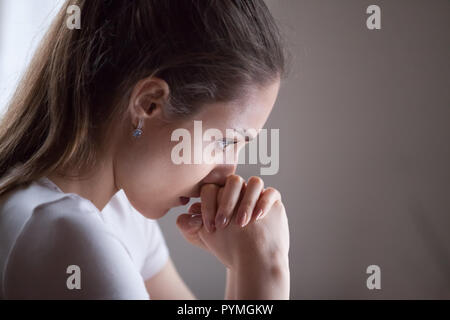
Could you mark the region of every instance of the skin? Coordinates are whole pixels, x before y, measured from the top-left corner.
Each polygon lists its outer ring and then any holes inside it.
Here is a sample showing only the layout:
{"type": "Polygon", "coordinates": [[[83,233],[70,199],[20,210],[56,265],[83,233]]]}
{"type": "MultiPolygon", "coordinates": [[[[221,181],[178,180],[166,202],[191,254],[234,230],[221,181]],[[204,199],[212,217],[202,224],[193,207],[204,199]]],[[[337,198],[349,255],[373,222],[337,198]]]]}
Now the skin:
{"type": "MultiPolygon", "coordinates": [[[[170,94],[170,89],[164,80],[157,78],[146,78],[137,83],[131,94],[125,118],[113,120],[108,141],[103,144],[99,165],[94,173],[77,180],[69,180],[56,174],[47,176],[64,191],[76,193],[89,200],[101,211],[115,193],[123,188],[132,205],[143,215],[150,219],[160,219],[172,208],[181,205],[179,197],[200,197],[201,201],[191,205],[187,214],[179,215],[177,225],[187,241],[212,253],[227,267],[227,289],[224,298],[233,299],[245,297],[258,298],[257,292],[261,293],[261,298],[285,298],[289,296],[287,255],[288,245],[286,216],[280,193],[272,188],[265,188],[261,177],[251,177],[248,182],[235,174],[238,152],[246,143],[244,136],[237,134],[225,137],[230,145],[218,144],[213,153],[220,158],[233,148],[236,153],[233,163],[174,164],[171,158],[171,151],[180,141],[170,141],[174,130],[184,128],[194,136],[194,120],[202,120],[203,132],[209,128],[216,128],[225,133],[228,128],[261,129],[272,110],[278,94],[280,83],[279,79],[262,88],[255,87],[240,101],[225,103],[217,103],[206,106],[194,117],[169,122],[165,120],[164,105],[170,94]],[[139,119],[143,119],[143,134],[138,140],[131,135],[138,124],[139,119]],[[259,282],[258,275],[267,282],[267,288],[255,286],[259,282]],[[262,273],[254,272],[251,264],[257,264],[262,273]],[[254,253],[250,261],[248,252],[254,253]],[[276,228],[276,232],[267,229],[276,228]],[[272,275],[275,282],[270,282],[272,275]],[[271,233],[272,238],[266,236],[271,233]],[[242,277],[250,272],[249,276],[242,277]]],[[[153,299],[191,299],[195,298],[178,274],[171,258],[163,270],[145,283],[153,299]]]]}

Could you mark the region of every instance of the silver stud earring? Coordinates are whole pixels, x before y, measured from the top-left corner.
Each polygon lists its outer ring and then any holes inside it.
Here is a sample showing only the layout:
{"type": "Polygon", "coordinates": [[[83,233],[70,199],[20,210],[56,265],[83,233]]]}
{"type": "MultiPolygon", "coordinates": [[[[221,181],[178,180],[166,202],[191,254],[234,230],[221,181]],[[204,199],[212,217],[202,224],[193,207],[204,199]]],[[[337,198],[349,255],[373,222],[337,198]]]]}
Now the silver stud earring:
{"type": "Polygon", "coordinates": [[[139,138],[143,133],[142,127],[143,125],[143,119],[140,119],[139,122],[139,124],[137,128],[133,131],[133,135],[135,138],[139,138]]]}

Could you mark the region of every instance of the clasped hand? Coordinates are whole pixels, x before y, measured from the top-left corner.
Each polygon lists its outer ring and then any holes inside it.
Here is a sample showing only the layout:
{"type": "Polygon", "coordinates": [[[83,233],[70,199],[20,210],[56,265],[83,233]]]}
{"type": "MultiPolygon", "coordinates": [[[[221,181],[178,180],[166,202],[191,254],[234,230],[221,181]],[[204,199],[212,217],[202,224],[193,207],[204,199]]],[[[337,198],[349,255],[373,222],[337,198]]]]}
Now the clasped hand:
{"type": "Polygon", "coordinates": [[[177,224],[183,235],[187,241],[212,253],[228,268],[232,270],[244,265],[265,263],[270,264],[280,260],[287,261],[289,248],[289,232],[287,216],[279,191],[273,188],[264,188],[264,181],[258,177],[251,177],[247,182],[241,177],[237,175],[231,175],[227,177],[224,187],[213,184],[206,184],[201,187],[201,202],[193,203],[189,208],[188,213],[180,215],[177,220],[177,224]]]}

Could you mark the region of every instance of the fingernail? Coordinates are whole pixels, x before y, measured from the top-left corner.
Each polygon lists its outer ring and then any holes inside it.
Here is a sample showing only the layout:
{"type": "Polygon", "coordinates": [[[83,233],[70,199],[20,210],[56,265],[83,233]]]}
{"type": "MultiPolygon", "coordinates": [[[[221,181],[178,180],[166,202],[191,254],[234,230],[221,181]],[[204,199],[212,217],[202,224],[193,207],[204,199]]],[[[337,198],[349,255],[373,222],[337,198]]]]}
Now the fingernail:
{"type": "Polygon", "coordinates": [[[192,215],[188,222],[188,225],[191,227],[198,227],[202,225],[202,219],[201,215],[192,215]]]}
{"type": "Polygon", "coordinates": [[[222,214],[219,214],[216,218],[216,223],[215,223],[218,228],[222,228],[226,226],[227,222],[227,217],[222,214]]]}
{"type": "Polygon", "coordinates": [[[244,212],[241,216],[239,221],[239,225],[242,227],[246,226],[245,225],[246,220],[247,216],[247,212],[245,210],[244,212]]]}
{"type": "Polygon", "coordinates": [[[256,220],[258,220],[262,218],[263,210],[261,209],[259,209],[256,217],[256,220]]]}

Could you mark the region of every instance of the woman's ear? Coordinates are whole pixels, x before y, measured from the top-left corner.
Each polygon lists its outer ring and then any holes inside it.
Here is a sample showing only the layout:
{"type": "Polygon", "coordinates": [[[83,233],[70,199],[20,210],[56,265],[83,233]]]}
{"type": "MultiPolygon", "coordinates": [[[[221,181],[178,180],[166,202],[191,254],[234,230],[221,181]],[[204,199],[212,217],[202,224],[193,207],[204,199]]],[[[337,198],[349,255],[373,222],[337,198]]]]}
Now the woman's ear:
{"type": "Polygon", "coordinates": [[[130,110],[133,119],[141,119],[146,120],[162,114],[162,109],[169,97],[170,92],[168,84],[162,79],[154,77],[149,77],[139,81],[133,89],[130,99],[130,110]]]}

